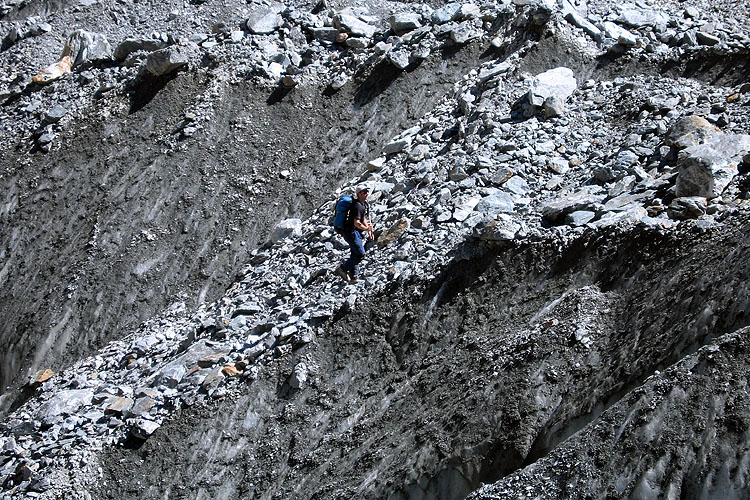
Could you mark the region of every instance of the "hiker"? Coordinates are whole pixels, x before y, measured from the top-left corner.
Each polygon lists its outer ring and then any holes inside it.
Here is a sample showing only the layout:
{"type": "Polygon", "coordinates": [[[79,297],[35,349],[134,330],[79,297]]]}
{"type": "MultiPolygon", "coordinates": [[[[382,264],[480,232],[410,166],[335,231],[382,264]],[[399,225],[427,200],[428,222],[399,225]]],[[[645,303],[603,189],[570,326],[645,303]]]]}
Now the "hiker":
{"type": "Polygon", "coordinates": [[[374,239],[373,230],[373,226],[370,222],[369,217],[369,206],[366,200],[369,195],[369,188],[365,185],[359,185],[356,190],[356,197],[352,202],[346,217],[343,228],[342,235],[350,247],[351,253],[349,258],[340,266],[336,269],[336,273],[343,279],[348,282],[357,282],[358,278],[359,264],[364,257],[365,251],[363,237],[363,233],[370,239],[374,239]]]}

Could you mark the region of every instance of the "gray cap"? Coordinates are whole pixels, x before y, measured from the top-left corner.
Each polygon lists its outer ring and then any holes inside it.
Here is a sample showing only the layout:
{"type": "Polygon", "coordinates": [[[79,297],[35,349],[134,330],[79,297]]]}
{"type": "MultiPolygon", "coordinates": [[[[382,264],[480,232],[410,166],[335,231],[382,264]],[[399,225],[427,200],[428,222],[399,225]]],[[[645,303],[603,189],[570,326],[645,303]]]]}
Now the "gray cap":
{"type": "Polygon", "coordinates": [[[356,193],[363,192],[361,191],[369,192],[370,190],[369,186],[365,184],[361,184],[356,187],[356,193]]]}

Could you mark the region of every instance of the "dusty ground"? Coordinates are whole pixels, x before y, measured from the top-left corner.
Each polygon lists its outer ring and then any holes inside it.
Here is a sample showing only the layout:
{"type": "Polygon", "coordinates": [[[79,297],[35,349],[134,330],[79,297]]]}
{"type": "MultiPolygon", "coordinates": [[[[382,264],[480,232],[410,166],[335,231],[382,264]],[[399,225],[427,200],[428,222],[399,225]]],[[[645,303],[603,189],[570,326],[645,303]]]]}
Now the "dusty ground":
{"type": "Polygon", "coordinates": [[[378,67],[361,76],[361,85],[322,95],[319,88],[300,89],[284,96],[248,83],[231,84],[213,81],[210,74],[179,73],[157,92],[145,86],[130,100],[108,103],[106,109],[95,109],[62,140],[73,146],[48,155],[38,152],[19,164],[16,150],[5,150],[0,157],[6,211],[3,218],[4,282],[2,293],[4,322],[0,332],[8,347],[0,364],[0,387],[24,383],[26,372],[45,367],[62,368],[64,358],[88,353],[174,303],[181,302],[192,308],[224,291],[254,248],[263,243],[274,223],[286,217],[304,217],[311,209],[329,201],[329,193],[377,154],[382,143],[426,112],[474,59],[471,48],[461,54],[428,61],[397,79],[388,68],[378,67]],[[198,95],[218,85],[219,96],[206,132],[173,146],[169,135],[198,95]],[[412,97],[405,103],[401,96],[407,91],[412,97]]]}
{"type": "MultiPolygon", "coordinates": [[[[326,335],[281,361],[266,366],[241,397],[181,415],[137,450],[113,451],[106,460],[100,498],[462,498],[484,482],[493,482],[544,456],[646,379],[716,337],[746,325],[747,285],[747,218],[741,218],[719,232],[694,229],[671,235],[640,229],[585,234],[565,249],[553,241],[514,247],[468,246],[469,260],[455,263],[438,282],[385,294],[332,324],[326,335]],[[299,391],[290,389],[286,379],[299,361],[315,368],[310,385],[299,391]]],[[[701,473],[692,485],[683,487],[684,498],[693,498],[707,483],[714,465],[690,462],[701,473]]],[[[614,485],[616,477],[602,477],[595,499],[614,485]]],[[[633,492],[638,478],[636,474],[618,491],[633,492]]]]}

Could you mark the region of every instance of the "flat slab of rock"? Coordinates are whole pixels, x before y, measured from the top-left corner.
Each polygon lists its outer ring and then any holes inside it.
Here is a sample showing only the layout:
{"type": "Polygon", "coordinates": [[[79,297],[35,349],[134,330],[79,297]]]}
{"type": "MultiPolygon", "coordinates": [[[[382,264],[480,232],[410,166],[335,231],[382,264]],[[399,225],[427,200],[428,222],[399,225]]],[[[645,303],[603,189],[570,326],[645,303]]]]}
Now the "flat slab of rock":
{"type": "Polygon", "coordinates": [[[560,197],[546,203],[541,206],[541,211],[544,218],[551,222],[556,222],[565,215],[577,211],[589,209],[594,205],[602,202],[607,197],[600,186],[584,186],[580,190],[560,197]]]}

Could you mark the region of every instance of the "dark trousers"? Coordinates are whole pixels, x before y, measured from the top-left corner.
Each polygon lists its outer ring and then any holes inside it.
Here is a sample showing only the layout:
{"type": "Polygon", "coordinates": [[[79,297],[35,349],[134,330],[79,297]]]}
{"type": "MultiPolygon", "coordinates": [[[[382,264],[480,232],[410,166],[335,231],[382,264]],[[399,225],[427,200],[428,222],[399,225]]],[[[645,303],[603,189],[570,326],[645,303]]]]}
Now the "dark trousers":
{"type": "Polygon", "coordinates": [[[349,257],[342,266],[343,270],[347,272],[352,272],[354,277],[357,278],[359,271],[359,263],[363,260],[365,253],[362,237],[358,229],[350,232],[344,232],[343,236],[346,242],[349,244],[351,253],[349,257]]]}

